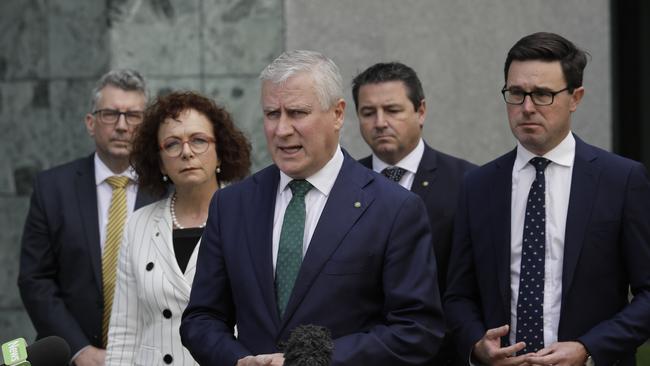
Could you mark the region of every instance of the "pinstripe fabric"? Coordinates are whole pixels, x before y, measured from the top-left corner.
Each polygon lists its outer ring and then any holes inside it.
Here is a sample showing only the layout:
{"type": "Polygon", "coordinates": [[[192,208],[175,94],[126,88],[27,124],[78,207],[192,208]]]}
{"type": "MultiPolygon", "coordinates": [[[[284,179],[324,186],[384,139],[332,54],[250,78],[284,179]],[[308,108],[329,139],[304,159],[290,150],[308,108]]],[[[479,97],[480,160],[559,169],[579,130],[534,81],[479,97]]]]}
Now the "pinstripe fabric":
{"type": "Polygon", "coordinates": [[[106,179],[107,183],[111,186],[113,190],[108,215],[108,220],[106,232],[106,240],[102,257],[102,279],[104,303],[102,321],[102,343],[105,347],[107,343],[107,336],[113,298],[115,282],[115,276],[118,252],[123,233],[124,224],[127,216],[127,204],[126,187],[130,178],[123,176],[113,176],[106,179]]]}
{"type": "Polygon", "coordinates": [[[165,199],[138,210],[130,217],[126,227],[118,262],[116,287],[109,331],[106,365],[165,365],[164,358],[166,354],[173,358],[172,365],[197,365],[187,350],[182,346],[179,331],[182,313],[189,301],[190,287],[194,277],[199,246],[197,245],[190,259],[185,273],[181,272],[174,255],[172,237],[172,223],[170,211],[170,199],[165,199]],[[165,313],[171,317],[166,318],[165,313]]]}

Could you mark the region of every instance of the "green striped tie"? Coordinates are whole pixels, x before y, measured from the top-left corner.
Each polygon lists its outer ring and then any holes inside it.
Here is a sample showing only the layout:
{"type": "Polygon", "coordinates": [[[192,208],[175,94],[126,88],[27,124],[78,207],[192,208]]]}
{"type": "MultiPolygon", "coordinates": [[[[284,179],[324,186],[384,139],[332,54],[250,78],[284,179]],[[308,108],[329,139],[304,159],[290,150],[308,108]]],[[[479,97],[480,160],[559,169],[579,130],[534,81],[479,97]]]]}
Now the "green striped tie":
{"type": "Polygon", "coordinates": [[[104,304],[102,324],[102,340],[104,347],[106,347],[108,338],[108,329],[110,318],[115,285],[117,259],[127,213],[126,188],[129,181],[129,177],[117,176],[113,176],[106,179],[107,182],[113,189],[111,201],[108,214],[108,221],[106,233],[106,238],[102,258],[102,270],[103,290],[104,304]]]}
{"type": "Polygon", "coordinates": [[[283,316],[302,262],[303,242],[306,212],[305,207],[305,196],[312,187],[310,183],[305,180],[293,180],[288,184],[292,192],[292,197],[287,207],[284,215],[279,244],[278,255],[276,265],[276,272],[275,283],[278,309],[281,316],[283,316]]]}

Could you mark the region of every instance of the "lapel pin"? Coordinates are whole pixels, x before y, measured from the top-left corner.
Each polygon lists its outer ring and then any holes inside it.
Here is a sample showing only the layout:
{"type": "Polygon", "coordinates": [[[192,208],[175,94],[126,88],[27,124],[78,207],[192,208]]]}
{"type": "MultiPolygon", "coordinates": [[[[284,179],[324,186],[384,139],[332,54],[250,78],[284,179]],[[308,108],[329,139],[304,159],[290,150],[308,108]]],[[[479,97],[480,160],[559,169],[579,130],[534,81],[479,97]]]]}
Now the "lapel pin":
{"type": "Polygon", "coordinates": [[[422,184],[423,187],[427,187],[429,184],[429,182],[427,181],[423,181],[422,184]]]}
{"type": "Polygon", "coordinates": [[[354,203],[354,207],[356,208],[360,208],[361,207],[361,203],[357,201],[357,202],[354,203]]]}

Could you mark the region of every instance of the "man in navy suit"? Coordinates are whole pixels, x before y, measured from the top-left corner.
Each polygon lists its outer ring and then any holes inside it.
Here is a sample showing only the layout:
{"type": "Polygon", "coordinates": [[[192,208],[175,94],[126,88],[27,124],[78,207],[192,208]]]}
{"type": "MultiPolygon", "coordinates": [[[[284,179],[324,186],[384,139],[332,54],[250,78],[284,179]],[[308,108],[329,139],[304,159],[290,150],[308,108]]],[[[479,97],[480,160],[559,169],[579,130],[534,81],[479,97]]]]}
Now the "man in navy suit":
{"type": "Polygon", "coordinates": [[[520,39],[509,51],[505,65],[505,85],[502,91],[506,104],[511,129],[518,142],[515,150],[467,174],[461,196],[452,250],[445,303],[446,315],[459,349],[467,359],[482,364],[509,365],[635,365],[635,351],[650,335],[650,181],[643,165],[587,144],[571,133],[571,116],[576,110],[585,92],[581,79],[587,62],[585,53],[563,37],[550,33],[535,33],[520,39]]]}
{"type": "Polygon", "coordinates": [[[345,105],[339,68],[328,58],[313,51],[293,51],[282,54],[262,72],[262,104],[267,145],[275,164],[262,170],[244,181],[218,191],[211,204],[208,223],[202,242],[190,302],[183,316],[181,331],[183,343],[199,363],[214,365],[279,365],[283,363],[282,345],[294,328],[302,324],[322,325],[330,330],[334,345],[331,365],[425,365],[437,351],[444,331],[436,277],[435,262],[425,208],[420,198],[360,165],[339,147],[339,135],[343,122],[345,105]],[[298,241],[297,254],[287,249],[294,240],[298,241]],[[237,337],[232,331],[237,324],[237,337]]]}
{"type": "MultiPolygon", "coordinates": [[[[352,91],[362,136],[372,151],[372,155],[360,160],[363,165],[385,175],[420,196],[425,203],[433,236],[433,245],[437,263],[439,288],[443,296],[446,284],[446,276],[452,239],[453,223],[460,188],[464,174],[475,166],[467,161],[436,151],[422,140],[422,131],[427,111],[423,88],[415,71],[408,66],[398,62],[375,64],[356,76],[352,83],[352,91]]],[[[434,361],[434,365],[448,365],[460,361],[455,359],[453,346],[446,339],[434,361]]]]}
{"type": "Polygon", "coordinates": [[[126,176],[129,182],[126,187],[127,213],[152,201],[138,192],[134,173],[129,163],[130,146],[135,126],[141,122],[147,98],[145,82],[138,72],[131,70],[113,70],[101,77],[92,93],[91,110],[85,117],[86,129],[95,142],[96,150],[94,154],[42,172],[36,177],[30,206],[23,233],[18,284],[23,302],[37,333],[37,338],[54,335],[64,338],[71,348],[75,365],[104,365],[105,352],[102,337],[102,320],[104,305],[102,278],[102,258],[112,189],[107,180],[110,176],[126,176]]]}

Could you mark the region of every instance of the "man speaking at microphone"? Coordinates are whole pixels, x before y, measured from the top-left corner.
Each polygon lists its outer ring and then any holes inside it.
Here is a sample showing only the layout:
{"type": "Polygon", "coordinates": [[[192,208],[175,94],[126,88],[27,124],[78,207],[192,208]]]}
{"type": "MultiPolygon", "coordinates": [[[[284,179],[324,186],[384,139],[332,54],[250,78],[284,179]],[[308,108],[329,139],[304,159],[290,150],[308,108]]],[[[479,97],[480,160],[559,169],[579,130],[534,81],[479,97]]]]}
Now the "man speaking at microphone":
{"type": "Polygon", "coordinates": [[[332,365],[423,365],[429,362],[438,349],[444,331],[430,230],[424,205],[420,198],[359,164],[339,147],[339,134],[343,124],[345,104],[339,70],[332,60],[316,52],[293,51],[282,54],[261,72],[264,127],[268,147],[274,163],[246,180],[218,191],[211,204],[208,222],[202,241],[190,302],[184,314],[181,329],[183,343],[201,365],[283,365],[283,355],[277,345],[286,341],[293,329],[306,323],[330,329],[333,341],[332,365]],[[238,334],[236,339],[232,329],[236,323],[238,334]]]}

